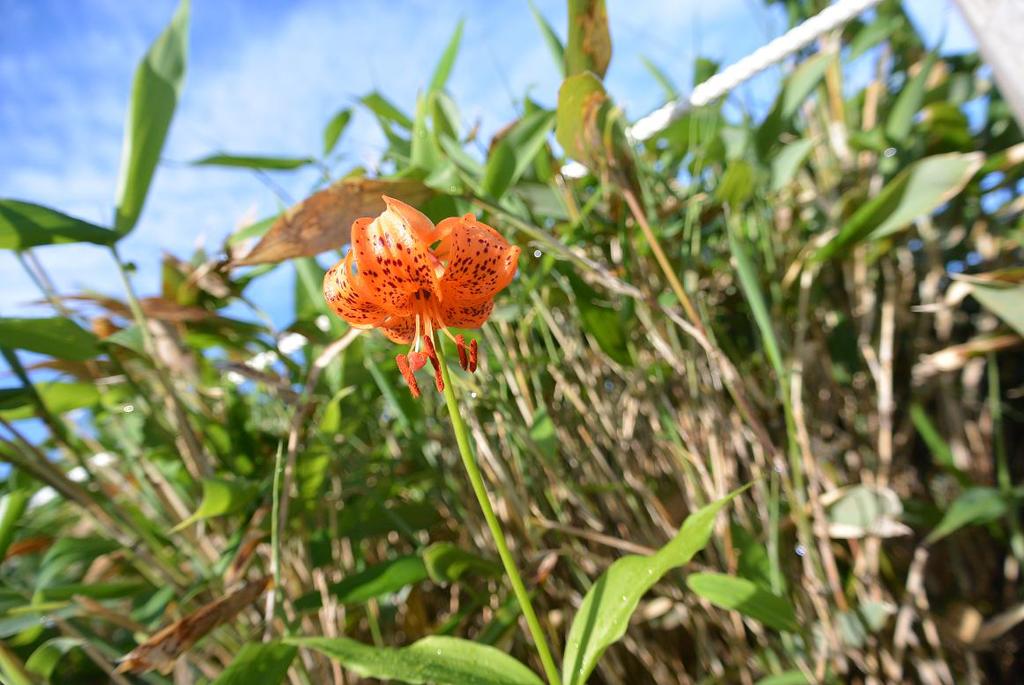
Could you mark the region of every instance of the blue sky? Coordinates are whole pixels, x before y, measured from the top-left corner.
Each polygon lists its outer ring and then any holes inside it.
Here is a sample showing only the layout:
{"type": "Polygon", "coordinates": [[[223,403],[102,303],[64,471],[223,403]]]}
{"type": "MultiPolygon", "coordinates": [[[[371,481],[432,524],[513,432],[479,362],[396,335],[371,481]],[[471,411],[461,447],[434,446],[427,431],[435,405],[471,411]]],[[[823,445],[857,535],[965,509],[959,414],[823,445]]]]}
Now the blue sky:
{"type": "MultiPolygon", "coordinates": [[[[553,105],[560,80],[525,2],[462,0],[329,1],[259,2],[248,0],[193,0],[188,80],[140,225],[121,245],[124,256],[138,264],[137,288],[144,295],[155,293],[162,250],[186,257],[199,242],[216,251],[225,236],[240,225],[277,211],[277,199],[257,177],[244,171],[189,167],[185,162],[217,150],[255,154],[306,155],[319,152],[323,125],[338,110],[375,88],[410,112],[458,18],[466,19],[465,39],[449,85],[467,128],[479,120],[486,136],[516,116],[516,103],[524,94],[553,105]]],[[[80,0],[0,0],[0,196],[38,202],[104,225],[110,222],[126,107],[136,62],[173,13],[175,1],[80,0]]],[[[758,0],[677,1],[607,0],[615,53],[606,83],[618,102],[634,119],[661,104],[661,90],[641,64],[646,55],[686,90],[697,54],[730,64],[784,30],[781,12],[764,8],[758,0]]],[[[70,244],[36,250],[62,293],[87,289],[118,293],[118,284],[105,249],[70,244]]],[[[945,47],[952,52],[971,48],[972,38],[948,0],[912,0],[907,4],[932,45],[945,27],[945,47]]],[[[46,313],[25,305],[40,296],[12,255],[0,252],[0,315],[46,313]]],[[[372,168],[382,149],[382,138],[368,113],[358,112],[343,140],[339,173],[359,163],[372,168]]],[[[283,325],[292,306],[278,295],[291,292],[289,269],[280,269],[250,294],[283,325]]],[[[274,179],[294,201],[303,198],[315,180],[309,173],[275,174],[274,179]]],[[[565,0],[537,0],[536,4],[564,38],[565,0]]],[[[776,73],[761,78],[742,95],[757,102],[770,99],[776,73]]]]}

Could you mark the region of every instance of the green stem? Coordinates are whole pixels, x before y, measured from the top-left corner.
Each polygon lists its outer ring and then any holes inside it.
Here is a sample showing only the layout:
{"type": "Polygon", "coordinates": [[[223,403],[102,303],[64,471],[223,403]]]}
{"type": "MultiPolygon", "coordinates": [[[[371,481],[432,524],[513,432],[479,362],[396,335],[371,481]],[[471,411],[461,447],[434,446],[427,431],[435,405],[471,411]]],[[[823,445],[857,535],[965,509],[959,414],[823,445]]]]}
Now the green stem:
{"type": "Polygon", "coordinates": [[[524,615],[547,678],[550,685],[559,685],[560,677],[542,628],[531,603],[529,594],[515,565],[514,560],[508,548],[503,531],[491,505],[481,473],[470,445],[467,428],[461,416],[451,377],[443,354],[441,340],[436,340],[435,347],[439,358],[444,386],[444,395],[461,458],[474,492],[489,528],[514,594],[524,615]]]}

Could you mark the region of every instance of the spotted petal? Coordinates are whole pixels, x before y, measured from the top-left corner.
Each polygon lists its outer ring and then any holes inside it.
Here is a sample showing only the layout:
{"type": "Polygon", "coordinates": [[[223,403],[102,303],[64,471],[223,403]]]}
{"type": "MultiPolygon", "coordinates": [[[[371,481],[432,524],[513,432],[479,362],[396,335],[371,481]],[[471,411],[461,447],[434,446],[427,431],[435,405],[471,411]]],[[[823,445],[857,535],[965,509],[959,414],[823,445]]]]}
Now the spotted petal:
{"type": "Polygon", "coordinates": [[[441,312],[444,325],[459,328],[472,329],[481,327],[486,322],[493,310],[494,306],[494,300],[488,300],[479,304],[470,305],[442,303],[441,312]]]}
{"type": "Polygon", "coordinates": [[[371,328],[380,324],[389,316],[389,312],[379,305],[369,293],[357,274],[353,274],[351,268],[352,252],[328,270],[323,279],[323,291],[326,302],[337,314],[351,325],[358,328],[371,328]]]}
{"type": "Polygon", "coordinates": [[[415,300],[435,297],[437,293],[437,281],[435,271],[438,261],[429,251],[429,245],[419,236],[428,234],[433,227],[428,218],[413,208],[399,201],[385,197],[388,208],[375,219],[358,219],[352,226],[352,244],[359,276],[381,306],[394,316],[407,316],[411,314],[415,300]]]}
{"type": "Polygon", "coordinates": [[[416,315],[404,317],[391,317],[380,326],[381,332],[393,342],[400,344],[410,344],[415,340],[416,315]]]}
{"type": "Polygon", "coordinates": [[[510,283],[516,272],[520,248],[511,245],[494,229],[476,220],[472,213],[460,218],[445,220],[438,225],[438,233],[446,233],[436,253],[449,260],[439,284],[442,302],[449,307],[481,305],[490,300],[510,283]]]}

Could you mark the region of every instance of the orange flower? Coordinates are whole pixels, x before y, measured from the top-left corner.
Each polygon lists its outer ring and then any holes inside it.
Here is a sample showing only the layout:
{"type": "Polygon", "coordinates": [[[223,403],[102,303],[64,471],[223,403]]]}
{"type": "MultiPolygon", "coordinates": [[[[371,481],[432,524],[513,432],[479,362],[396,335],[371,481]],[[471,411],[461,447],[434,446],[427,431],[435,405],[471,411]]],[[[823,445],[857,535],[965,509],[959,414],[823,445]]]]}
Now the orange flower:
{"type": "MultiPolygon", "coordinates": [[[[420,394],[413,374],[430,360],[434,366],[438,391],[443,390],[439,363],[431,340],[436,329],[451,337],[447,327],[480,328],[492,312],[494,296],[510,283],[516,271],[520,248],[510,245],[496,230],[476,220],[473,214],[445,219],[435,226],[424,214],[399,200],[384,196],[387,208],[378,218],[358,218],[352,225],[350,253],[326,273],[323,286],[325,299],[338,315],[355,328],[378,328],[393,342],[413,345],[408,355],[399,354],[396,361],[414,396],[420,394]]],[[[474,372],[477,354],[476,340],[471,341],[468,353],[461,335],[453,338],[459,350],[460,365],[474,372]]]]}

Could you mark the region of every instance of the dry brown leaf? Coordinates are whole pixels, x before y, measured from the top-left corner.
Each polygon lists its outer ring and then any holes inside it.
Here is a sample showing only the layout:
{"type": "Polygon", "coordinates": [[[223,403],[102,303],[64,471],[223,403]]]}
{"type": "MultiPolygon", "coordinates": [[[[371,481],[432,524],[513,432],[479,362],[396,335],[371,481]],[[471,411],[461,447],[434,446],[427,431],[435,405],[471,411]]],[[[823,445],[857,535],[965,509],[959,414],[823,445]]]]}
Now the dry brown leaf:
{"type": "Polygon", "coordinates": [[[175,661],[197,641],[221,624],[231,619],[244,608],[259,598],[271,583],[271,577],[267,576],[257,580],[249,582],[236,592],[204,606],[192,613],[164,628],[122,658],[116,670],[117,673],[132,673],[141,674],[157,668],[165,675],[173,668],[175,661]]]}
{"type": "Polygon", "coordinates": [[[149,318],[175,323],[206,321],[214,315],[210,311],[199,307],[182,305],[161,297],[148,297],[139,301],[145,315],[149,318]]]}
{"type": "Polygon", "coordinates": [[[351,223],[359,218],[377,216],[385,209],[381,195],[389,195],[417,207],[431,197],[433,192],[419,181],[354,178],[349,178],[336,182],[285,211],[252,250],[245,256],[232,262],[231,266],[239,266],[278,262],[289,258],[313,256],[328,250],[339,248],[349,242],[351,223]]]}
{"type": "Polygon", "coordinates": [[[1014,333],[1006,335],[977,337],[964,343],[951,346],[930,354],[922,355],[919,361],[912,369],[912,376],[916,382],[921,382],[941,373],[961,370],[971,358],[1019,346],[1024,340],[1014,333]]]}
{"type": "Polygon", "coordinates": [[[32,554],[46,550],[52,545],[54,541],[52,537],[46,536],[36,536],[22,539],[11,543],[6,552],[4,559],[5,560],[20,556],[32,554]]]}

